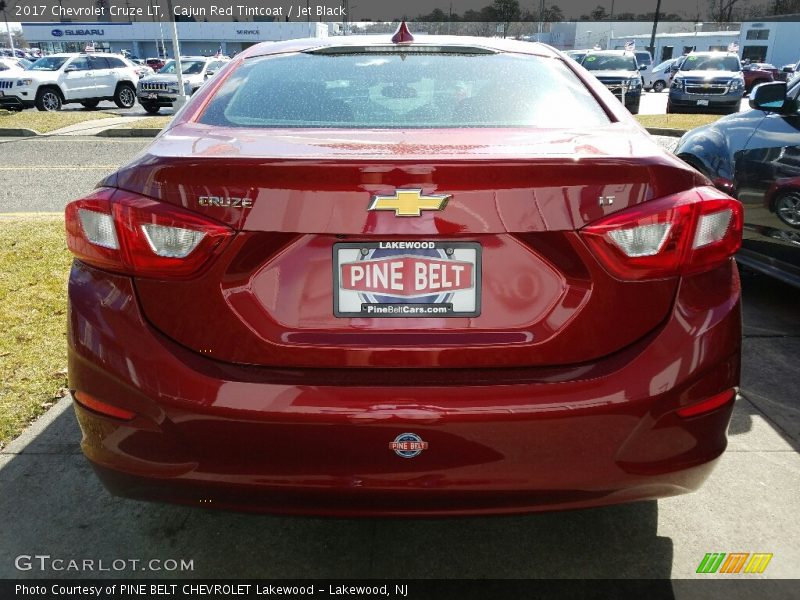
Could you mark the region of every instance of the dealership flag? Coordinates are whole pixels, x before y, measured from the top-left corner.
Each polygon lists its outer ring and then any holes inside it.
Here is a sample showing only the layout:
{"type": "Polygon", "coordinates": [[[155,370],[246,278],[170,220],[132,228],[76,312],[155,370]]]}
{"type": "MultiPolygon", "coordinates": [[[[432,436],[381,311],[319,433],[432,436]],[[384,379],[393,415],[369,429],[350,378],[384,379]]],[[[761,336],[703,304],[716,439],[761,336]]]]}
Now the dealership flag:
{"type": "Polygon", "coordinates": [[[627,41],[624,47],[625,51],[634,51],[635,49],[635,41],[627,41]]]}
{"type": "Polygon", "coordinates": [[[738,52],[739,48],[739,44],[736,42],[731,42],[728,47],[728,51],[731,52],[738,52]]]}

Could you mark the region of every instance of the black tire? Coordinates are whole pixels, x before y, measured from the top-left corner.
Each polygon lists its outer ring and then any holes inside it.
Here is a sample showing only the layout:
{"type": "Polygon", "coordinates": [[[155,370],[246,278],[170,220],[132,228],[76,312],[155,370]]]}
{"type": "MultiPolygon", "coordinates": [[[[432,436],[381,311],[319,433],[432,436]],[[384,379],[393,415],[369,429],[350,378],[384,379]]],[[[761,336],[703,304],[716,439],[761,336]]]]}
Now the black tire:
{"type": "Polygon", "coordinates": [[[663,91],[666,87],[666,82],[661,80],[658,80],[653,84],[652,89],[654,92],[659,93],[663,91]]]}
{"type": "Polygon", "coordinates": [[[666,114],[677,114],[681,112],[680,110],[676,110],[676,108],[672,103],[668,101],[667,103],[666,110],[666,114]]]}
{"type": "Polygon", "coordinates": [[[118,84],[114,94],[113,99],[118,108],[131,108],[135,105],[136,99],[136,91],[132,84],[126,82],[118,84]]]}
{"type": "Polygon", "coordinates": [[[153,115],[158,114],[160,110],[160,106],[152,104],[141,104],[145,111],[149,114],[153,115]]]}
{"type": "Polygon", "coordinates": [[[82,100],[81,105],[85,107],[85,108],[92,109],[96,108],[99,104],[99,100],[95,99],[93,100],[89,100],[83,101],[82,100]]]}
{"type": "Polygon", "coordinates": [[[37,92],[35,100],[35,106],[40,111],[52,112],[61,110],[63,102],[60,91],[54,87],[42,87],[37,92]]]}

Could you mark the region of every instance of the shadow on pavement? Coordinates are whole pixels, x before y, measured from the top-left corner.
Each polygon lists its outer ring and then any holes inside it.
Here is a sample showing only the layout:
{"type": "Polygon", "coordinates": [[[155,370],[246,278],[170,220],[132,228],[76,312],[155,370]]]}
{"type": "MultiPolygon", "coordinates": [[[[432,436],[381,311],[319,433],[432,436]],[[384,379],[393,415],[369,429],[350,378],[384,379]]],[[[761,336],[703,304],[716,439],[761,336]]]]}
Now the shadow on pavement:
{"type": "Polygon", "coordinates": [[[761,416],[796,451],[800,452],[800,402],[798,398],[797,362],[800,351],[800,290],[794,288],[768,277],[746,270],[742,270],[743,316],[743,344],[741,394],[748,402],[738,405],[729,432],[731,436],[751,431],[753,416],[761,416]]]}

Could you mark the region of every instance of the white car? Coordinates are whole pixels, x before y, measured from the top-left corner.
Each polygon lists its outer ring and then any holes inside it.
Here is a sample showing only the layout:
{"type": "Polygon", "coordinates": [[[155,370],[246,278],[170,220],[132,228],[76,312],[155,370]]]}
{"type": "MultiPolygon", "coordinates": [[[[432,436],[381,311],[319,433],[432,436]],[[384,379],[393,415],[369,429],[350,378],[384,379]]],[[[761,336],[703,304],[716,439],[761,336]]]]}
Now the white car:
{"type": "Polygon", "coordinates": [[[648,70],[642,72],[642,76],[644,81],[644,89],[648,91],[660,92],[667,88],[670,84],[673,73],[671,70],[672,65],[682,57],[667,60],[655,66],[648,70]]]}
{"type": "Polygon", "coordinates": [[[20,61],[20,59],[9,57],[0,57],[0,74],[8,75],[10,71],[18,72],[22,71],[26,68],[20,61]]]}
{"type": "Polygon", "coordinates": [[[130,108],[135,104],[138,79],[137,71],[125,62],[121,56],[102,53],[63,53],[44,57],[36,61],[22,73],[15,72],[13,78],[0,72],[0,107],[16,110],[35,107],[41,111],[58,111],[65,103],[79,103],[88,108],[95,108],[101,100],[114,101],[119,108],[130,108]]]}

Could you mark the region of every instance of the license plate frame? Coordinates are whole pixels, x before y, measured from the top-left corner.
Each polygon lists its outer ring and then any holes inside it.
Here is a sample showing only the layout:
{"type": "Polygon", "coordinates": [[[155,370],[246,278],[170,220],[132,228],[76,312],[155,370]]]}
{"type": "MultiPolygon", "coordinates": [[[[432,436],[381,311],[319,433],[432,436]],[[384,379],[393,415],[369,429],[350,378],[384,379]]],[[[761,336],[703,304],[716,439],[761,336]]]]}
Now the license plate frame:
{"type": "Polygon", "coordinates": [[[404,240],[398,243],[433,244],[424,248],[409,248],[407,253],[401,248],[389,248],[384,245],[399,242],[384,240],[365,242],[337,242],[332,247],[333,295],[333,315],[338,318],[471,318],[479,316],[481,311],[482,269],[482,246],[476,242],[420,240],[404,240]],[[356,291],[342,288],[342,266],[358,261],[353,258],[362,255],[365,249],[368,253],[367,263],[371,260],[371,250],[392,251],[386,259],[417,258],[429,258],[435,261],[453,261],[472,263],[471,286],[451,292],[431,292],[430,295],[451,296],[436,302],[424,302],[424,297],[396,297],[397,302],[369,302],[368,294],[372,296],[389,296],[384,293],[356,291]],[[421,250],[441,251],[448,258],[422,255],[421,250]],[[352,294],[359,296],[359,303],[354,300],[352,294]],[[343,298],[343,292],[350,295],[343,298]],[[358,310],[353,309],[357,303],[358,310]],[[447,251],[452,248],[452,254],[447,251]]]}

